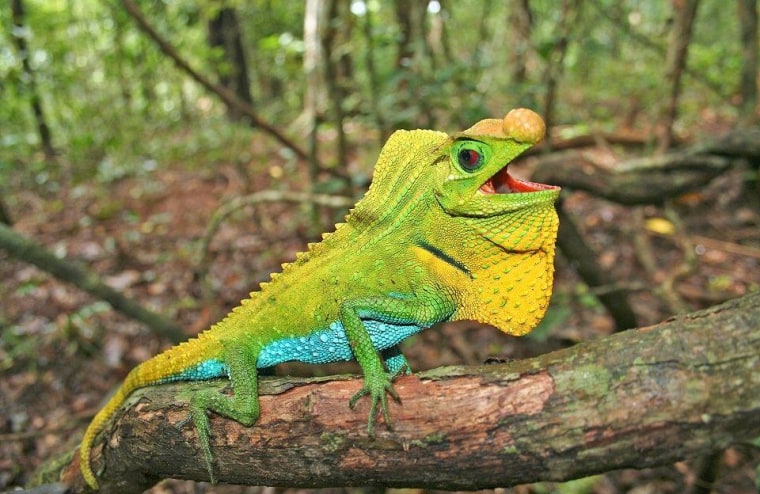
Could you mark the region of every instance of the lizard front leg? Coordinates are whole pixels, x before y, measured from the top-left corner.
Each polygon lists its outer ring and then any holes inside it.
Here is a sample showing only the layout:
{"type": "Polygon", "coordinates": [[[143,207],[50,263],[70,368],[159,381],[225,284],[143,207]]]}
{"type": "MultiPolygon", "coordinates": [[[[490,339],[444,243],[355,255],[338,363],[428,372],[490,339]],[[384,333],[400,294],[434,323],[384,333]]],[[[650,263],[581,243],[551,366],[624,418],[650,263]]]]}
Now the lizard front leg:
{"type": "Polygon", "coordinates": [[[190,415],[197,430],[200,444],[205,458],[211,483],[216,483],[213,466],[213,456],[210,445],[210,427],[207,412],[210,411],[234,420],[246,426],[253,425],[259,417],[258,380],[256,365],[257,358],[257,352],[239,344],[230,343],[226,346],[224,354],[229,377],[233,390],[233,396],[226,396],[214,390],[202,391],[192,396],[190,403],[190,415]]]}
{"type": "Polygon", "coordinates": [[[373,319],[389,323],[389,329],[395,324],[414,324],[425,327],[446,319],[455,309],[437,297],[429,300],[416,297],[405,298],[389,297],[373,297],[346,301],[340,306],[341,321],[354,356],[361,366],[364,374],[364,387],[349,400],[349,405],[352,409],[362,396],[370,395],[371,401],[368,423],[368,433],[372,436],[376,411],[380,406],[388,429],[392,428],[388,408],[388,395],[398,402],[401,402],[392,384],[392,379],[397,375],[405,372],[409,368],[403,357],[389,360],[390,373],[387,373],[362,319],[373,319]]]}

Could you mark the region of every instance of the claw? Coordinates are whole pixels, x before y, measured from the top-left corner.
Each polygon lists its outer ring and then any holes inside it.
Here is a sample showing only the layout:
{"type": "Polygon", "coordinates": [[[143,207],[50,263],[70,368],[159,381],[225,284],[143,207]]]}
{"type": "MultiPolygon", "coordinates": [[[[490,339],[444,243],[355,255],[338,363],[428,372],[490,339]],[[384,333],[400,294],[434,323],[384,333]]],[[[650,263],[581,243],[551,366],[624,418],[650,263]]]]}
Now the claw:
{"type": "Polygon", "coordinates": [[[369,413],[368,424],[368,435],[374,436],[374,424],[376,412],[379,404],[382,410],[383,416],[388,430],[393,430],[388,407],[387,395],[390,395],[397,403],[401,403],[400,397],[393,387],[391,380],[388,376],[383,376],[379,385],[377,380],[371,381],[366,380],[364,385],[349,401],[349,406],[352,410],[360,398],[366,395],[371,395],[372,400],[369,413]],[[373,382],[373,385],[368,383],[373,382]]]}

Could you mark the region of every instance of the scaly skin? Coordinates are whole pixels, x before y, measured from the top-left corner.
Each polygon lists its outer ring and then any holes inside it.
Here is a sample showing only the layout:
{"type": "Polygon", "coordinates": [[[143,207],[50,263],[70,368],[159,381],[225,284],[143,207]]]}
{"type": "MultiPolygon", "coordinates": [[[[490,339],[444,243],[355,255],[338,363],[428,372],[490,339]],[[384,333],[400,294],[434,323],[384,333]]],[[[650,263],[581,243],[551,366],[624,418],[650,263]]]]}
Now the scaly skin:
{"type": "Polygon", "coordinates": [[[364,386],[348,403],[352,407],[365,394],[371,399],[368,429],[371,435],[376,412],[381,411],[389,427],[387,396],[398,399],[392,384],[393,376],[410,371],[397,346],[406,337],[440,321],[468,319],[490,324],[511,335],[524,335],[543,318],[551,294],[554,250],[558,221],[553,206],[560,188],[516,180],[505,171],[509,162],[542,139],[546,128],[541,118],[530,110],[516,109],[502,119],[486,119],[455,136],[428,130],[398,131],[391,136],[380,154],[371,188],[342,224],[277,274],[225,318],[198,337],[170,349],[134,368],[116,393],[89,425],[80,448],[82,476],[94,490],[99,486],[89,460],[94,440],[132,391],[138,388],[178,380],[194,380],[228,376],[235,392],[230,398],[216,391],[205,391],[192,396],[190,408],[212,481],[214,475],[207,410],[250,426],[259,416],[257,370],[288,360],[319,363],[356,358],[364,372],[364,386]]]}

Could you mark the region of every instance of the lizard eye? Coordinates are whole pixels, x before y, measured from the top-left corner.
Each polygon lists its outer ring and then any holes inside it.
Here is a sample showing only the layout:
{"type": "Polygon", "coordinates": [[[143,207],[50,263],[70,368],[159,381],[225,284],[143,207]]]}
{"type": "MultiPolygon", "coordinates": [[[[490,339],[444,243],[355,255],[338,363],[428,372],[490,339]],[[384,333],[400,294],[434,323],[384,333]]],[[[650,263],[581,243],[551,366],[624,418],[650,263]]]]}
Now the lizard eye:
{"type": "Polygon", "coordinates": [[[459,151],[457,155],[460,166],[466,171],[470,172],[474,171],[478,169],[482,166],[483,162],[482,155],[478,151],[471,149],[464,148],[459,151]]]}

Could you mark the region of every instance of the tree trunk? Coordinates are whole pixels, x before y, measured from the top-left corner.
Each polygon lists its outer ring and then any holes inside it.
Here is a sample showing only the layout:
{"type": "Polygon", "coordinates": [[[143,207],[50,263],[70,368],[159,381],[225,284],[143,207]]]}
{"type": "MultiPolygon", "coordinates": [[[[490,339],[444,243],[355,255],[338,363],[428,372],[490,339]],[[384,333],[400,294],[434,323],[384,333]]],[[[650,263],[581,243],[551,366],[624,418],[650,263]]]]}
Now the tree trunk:
{"type": "Polygon", "coordinates": [[[741,38],[742,56],[740,85],[741,105],[740,111],[744,125],[749,125],[757,121],[756,109],[758,88],[757,84],[758,72],[758,14],[756,0],[737,0],[739,21],[741,28],[741,38]]]}
{"type": "MultiPolygon", "coordinates": [[[[702,311],[676,317],[658,325],[620,333],[534,358],[498,365],[442,368],[396,379],[395,386],[403,404],[391,403],[392,432],[379,423],[374,437],[368,437],[366,427],[369,400],[361,400],[356,410],[349,410],[347,400],[361,388],[361,381],[346,376],[314,379],[262,378],[261,417],[251,428],[213,414],[211,440],[218,479],[226,482],[253,485],[304,487],[345,486],[405,487],[454,490],[474,490],[541,481],[563,481],[621,468],[643,468],[665,465],[741,443],[760,434],[760,382],[757,371],[760,352],[760,292],[702,311]]],[[[216,381],[153,386],[136,392],[116,418],[108,436],[105,454],[98,448],[94,457],[96,472],[105,460],[101,485],[108,493],[138,493],[164,477],[208,480],[206,466],[192,426],[181,426],[188,415],[187,397],[200,390],[221,389],[227,384],[216,381]]],[[[81,487],[76,459],[64,473],[63,480],[81,487]]]]}
{"type": "Polygon", "coordinates": [[[667,151],[672,146],[673,136],[673,128],[677,115],[678,102],[680,94],[682,76],[686,65],[689,44],[691,39],[692,28],[699,0],[673,0],[673,22],[665,64],[665,70],[669,91],[658,127],[659,138],[658,149],[660,153],[667,151]]]}
{"type": "Polygon", "coordinates": [[[554,123],[554,107],[559,81],[564,71],[564,60],[570,41],[570,37],[580,15],[581,0],[563,0],[561,8],[561,16],[557,30],[558,34],[555,45],[549,57],[544,76],[545,96],[543,114],[547,130],[544,143],[547,147],[551,149],[552,137],[550,130],[554,123]]]}
{"type": "Polygon", "coordinates": [[[449,35],[448,24],[453,14],[448,0],[439,0],[439,11],[436,15],[430,16],[430,21],[431,25],[428,33],[431,56],[438,60],[436,63],[437,66],[451,67],[457,63],[453,54],[450,42],[449,35]]]}
{"type": "MultiPolygon", "coordinates": [[[[304,20],[304,72],[306,82],[303,117],[305,121],[307,137],[306,141],[309,155],[308,164],[309,186],[313,193],[318,182],[321,169],[319,157],[319,127],[325,116],[329,98],[327,87],[325,66],[326,62],[322,37],[323,26],[327,22],[328,14],[328,0],[306,0],[304,20]]],[[[310,224],[314,230],[318,222],[318,210],[314,204],[308,204],[308,214],[311,219],[310,224]]]]}
{"type": "Polygon", "coordinates": [[[527,74],[527,56],[531,45],[530,38],[532,30],[533,20],[533,15],[531,11],[529,0],[518,0],[510,3],[509,10],[508,25],[510,26],[509,33],[508,68],[510,66],[511,78],[511,83],[518,86],[526,82],[527,74]]]}
{"type": "Polygon", "coordinates": [[[422,91],[428,77],[427,65],[432,63],[431,57],[426,57],[422,55],[433,51],[427,46],[426,33],[427,2],[410,2],[406,0],[394,0],[396,18],[399,28],[396,62],[396,70],[402,75],[399,79],[398,87],[390,90],[396,92],[395,107],[406,110],[410,106],[414,106],[423,117],[420,121],[406,120],[391,122],[395,126],[405,128],[435,128],[435,119],[428,100],[427,91],[422,91]]]}
{"type": "Polygon", "coordinates": [[[363,30],[366,46],[364,53],[364,60],[370,93],[369,98],[372,113],[375,119],[375,125],[378,130],[378,143],[381,147],[390,135],[390,131],[384,117],[384,110],[380,104],[381,88],[380,90],[379,76],[376,68],[375,59],[375,47],[373,31],[374,26],[372,10],[368,8],[364,15],[363,30]]]}
{"type": "MultiPolygon", "coordinates": [[[[253,100],[250,89],[247,60],[243,46],[242,36],[235,9],[230,7],[221,7],[214,18],[208,22],[208,37],[210,46],[220,48],[223,54],[221,67],[218,68],[220,84],[228,89],[236,95],[238,99],[252,106],[253,100]]],[[[228,105],[228,115],[232,121],[240,121],[244,116],[239,107],[228,105]]]]}
{"type": "Polygon", "coordinates": [[[16,48],[21,59],[23,72],[26,80],[32,111],[36,124],[41,146],[47,161],[52,162],[57,158],[53,144],[52,135],[43,110],[42,101],[36,82],[36,77],[29,60],[29,50],[26,38],[28,31],[28,26],[26,26],[25,12],[23,0],[12,0],[11,5],[13,26],[12,37],[15,42],[16,48]]]}
{"type": "Polygon", "coordinates": [[[396,70],[403,70],[410,64],[414,57],[414,47],[413,43],[414,33],[413,28],[414,24],[412,16],[413,2],[409,2],[404,0],[394,0],[396,19],[399,28],[396,59],[396,70]]]}
{"type": "MultiPolygon", "coordinates": [[[[346,112],[344,106],[349,82],[353,71],[351,58],[347,49],[350,42],[350,4],[345,0],[327,0],[327,21],[322,27],[320,39],[324,56],[324,63],[323,67],[328,95],[328,102],[331,108],[332,122],[336,132],[336,167],[346,176],[345,170],[348,164],[348,142],[344,127],[346,112]]],[[[346,181],[346,190],[349,185],[346,181]]]]}

